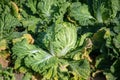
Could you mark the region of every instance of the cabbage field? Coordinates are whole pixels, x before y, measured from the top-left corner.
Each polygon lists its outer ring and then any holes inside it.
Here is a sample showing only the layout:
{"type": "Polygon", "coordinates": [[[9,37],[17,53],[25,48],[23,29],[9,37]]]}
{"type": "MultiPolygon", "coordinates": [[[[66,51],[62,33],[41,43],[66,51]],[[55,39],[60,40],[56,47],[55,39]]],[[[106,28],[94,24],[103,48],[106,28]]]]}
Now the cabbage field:
{"type": "Polygon", "coordinates": [[[120,0],[0,0],[0,80],[120,80],[120,0]]]}

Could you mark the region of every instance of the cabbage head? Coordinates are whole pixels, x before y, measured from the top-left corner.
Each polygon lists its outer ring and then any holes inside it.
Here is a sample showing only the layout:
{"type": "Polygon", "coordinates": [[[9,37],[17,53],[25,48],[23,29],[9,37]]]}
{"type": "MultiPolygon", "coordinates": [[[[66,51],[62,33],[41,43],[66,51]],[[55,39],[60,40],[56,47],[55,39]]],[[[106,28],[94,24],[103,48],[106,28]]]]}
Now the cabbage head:
{"type": "Polygon", "coordinates": [[[46,34],[43,40],[43,42],[49,50],[51,54],[52,54],[59,57],[66,55],[68,52],[74,48],[77,40],[77,32],[76,28],[73,24],[66,22],[62,22],[64,23],[58,23],[60,24],[57,23],[53,25],[48,29],[46,34]]]}

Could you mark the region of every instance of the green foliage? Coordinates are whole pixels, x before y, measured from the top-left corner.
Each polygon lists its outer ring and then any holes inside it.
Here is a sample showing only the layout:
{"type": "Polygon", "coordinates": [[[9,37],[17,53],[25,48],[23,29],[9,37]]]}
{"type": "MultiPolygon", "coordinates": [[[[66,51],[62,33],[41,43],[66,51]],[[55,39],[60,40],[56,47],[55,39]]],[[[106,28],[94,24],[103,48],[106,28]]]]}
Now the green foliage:
{"type": "MultiPolygon", "coordinates": [[[[77,73],[73,75],[76,76],[76,77],[74,77],[75,78],[75,80],[77,79],[77,76],[79,77],[79,76],[82,76],[80,77],[80,80],[83,78],[83,79],[88,79],[90,75],[89,73],[90,73],[90,66],[89,66],[89,62],[87,60],[72,61],[70,62],[70,67],[73,69],[73,73],[77,73]],[[80,68],[79,68],[80,67],[80,68]]],[[[78,78],[79,79],[79,78],[78,78]]]]}
{"type": "Polygon", "coordinates": [[[40,0],[42,1],[36,0],[29,0],[31,1],[27,1],[26,5],[29,9],[30,7],[30,9],[32,12],[32,14],[35,14],[39,16],[42,20],[41,24],[45,24],[44,23],[48,24],[52,21],[56,20],[57,19],[63,20],[63,18],[67,8],[70,4],[69,2],[66,2],[66,0],[57,0],[59,1],[53,0],[40,0]]]}
{"type": "MultiPolygon", "coordinates": [[[[119,80],[120,68],[120,59],[119,61],[120,53],[120,0],[63,0],[1,0],[0,3],[0,53],[6,52],[10,52],[10,58],[7,60],[10,60],[10,64],[8,66],[11,68],[4,71],[0,71],[3,77],[6,76],[10,79],[12,78],[14,73],[17,72],[25,74],[22,80],[28,80],[32,79],[32,76],[37,73],[41,76],[40,79],[45,80],[85,80],[91,77],[95,77],[94,74],[96,75],[98,71],[103,74],[107,80],[119,80]]],[[[2,61],[0,61],[2,63],[3,65],[2,61]]]]}
{"type": "Polygon", "coordinates": [[[86,26],[84,25],[89,25],[94,23],[94,18],[93,18],[88,10],[88,6],[86,4],[82,4],[79,2],[75,2],[71,4],[69,11],[69,16],[72,18],[74,18],[72,19],[78,21],[79,25],[86,26]]]}
{"type": "Polygon", "coordinates": [[[9,68],[3,69],[0,64],[0,79],[5,80],[15,80],[15,75],[13,73],[13,68],[9,68]]]}
{"type": "Polygon", "coordinates": [[[116,35],[114,39],[113,37],[113,42],[115,46],[118,50],[119,53],[120,51],[120,32],[117,36],[116,35]]]}
{"type": "Polygon", "coordinates": [[[43,38],[44,42],[44,43],[48,49],[50,49],[51,54],[54,54],[59,57],[66,55],[67,52],[74,48],[76,43],[77,36],[76,32],[77,34],[77,31],[74,25],[69,23],[64,23],[66,22],[62,23],[57,23],[54,25],[50,27],[50,30],[49,28],[47,35],[46,33],[44,40],[43,38]],[[61,37],[62,35],[62,39],[61,37]]]}
{"type": "MultiPolygon", "coordinates": [[[[54,79],[56,77],[58,79],[62,77],[60,76],[66,76],[67,80],[68,79],[71,77],[69,72],[69,68],[66,67],[70,67],[71,69],[70,71],[74,76],[76,79],[78,76],[78,79],[87,79],[89,77],[90,73],[90,68],[89,63],[86,59],[85,63],[80,60],[82,62],[71,60],[74,62],[69,61],[69,57],[65,59],[64,60],[65,55],[69,54],[71,50],[73,50],[75,47],[77,39],[77,33],[76,28],[73,24],[69,23],[60,23],[53,25],[46,31],[48,32],[45,36],[45,38],[43,38],[43,42],[46,46],[46,50],[43,50],[41,46],[41,48],[38,48],[34,45],[29,44],[26,40],[22,40],[21,42],[18,42],[12,47],[14,59],[16,60],[16,64],[17,64],[19,60],[21,60],[20,61],[16,68],[22,66],[26,66],[26,67],[31,69],[36,72],[38,72],[43,75],[43,78],[48,79],[54,79]],[[68,76],[60,73],[64,72],[68,74],[68,76]],[[80,72],[76,72],[75,68],[80,70],[78,71],[80,72]],[[89,72],[86,73],[86,68],[89,72]],[[72,65],[76,65],[75,67],[72,65]],[[23,63],[20,62],[24,61],[23,62],[23,63]],[[62,35],[62,39],[61,37],[62,35]],[[81,67],[80,65],[81,63],[81,67]],[[22,65],[19,65],[20,64],[22,65]],[[85,66],[87,67],[84,67],[85,66]]],[[[38,43],[37,45],[39,45],[38,43]]]]}
{"type": "Polygon", "coordinates": [[[0,16],[0,39],[4,39],[4,38],[11,38],[11,39],[15,37],[12,37],[13,34],[14,34],[14,30],[16,26],[19,26],[20,24],[19,21],[11,15],[9,14],[3,14],[0,16]],[[11,37],[12,37],[12,38],[11,37]]]}
{"type": "Polygon", "coordinates": [[[119,4],[120,6],[120,1],[118,0],[109,0],[111,1],[103,0],[93,0],[93,6],[94,16],[96,17],[97,21],[101,23],[106,22],[104,23],[109,23],[110,20],[114,18],[115,18],[115,17],[118,12],[119,10],[120,12],[119,8],[120,8],[119,4]]]}

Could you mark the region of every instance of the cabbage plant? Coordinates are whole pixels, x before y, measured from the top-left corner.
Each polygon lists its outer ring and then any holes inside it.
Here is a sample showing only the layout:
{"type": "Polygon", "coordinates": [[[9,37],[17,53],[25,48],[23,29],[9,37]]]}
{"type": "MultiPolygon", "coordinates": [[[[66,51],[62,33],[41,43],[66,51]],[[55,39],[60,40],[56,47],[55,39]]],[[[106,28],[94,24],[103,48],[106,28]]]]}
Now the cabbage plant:
{"type": "MultiPolygon", "coordinates": [[[[81,39],[80,38],[78,42],[77,35],[77,31],[76,27],[73,24],[66,22],[59,23],[55,22],[57,23],[49,27],[44,36],[41,43],[44,45],[45,45],[46,49],[41,48],[43,47],[38,47],[39,44],[34,45],[27,42],[28,41],[24,39],[19,42],[16,42],[12,48],[13,52],[14,59],[16,60],[15,67],[15,68],[19,68],[24,65],[27,68],[32,69],[32,70],[41,74],[42,74],[43,78],[43,79],[54,80],[54,79],[57,80],[61,79],[62,80],[67,80],[69,79],[74,80],[72,79],[77,80],[77,79],[81,80],[89,78],[90,74],[90,69],[89,62],[86,57],[86,59],[85,59],[79,56],[81,58],[79,59],[74,59],[75,55],[78,54],[80,55],[83,50],[84,52],[84,49],[79,47],[77,43],[81,41],[81,39]],[[71,56],[73,57],[67,57],[67,55],[71,56]],[[18,64],[20,65],[17,65],[18,64]],[[72,75],[74,76],[71,76],[72,75]]],[[[39,38],[41,38],[40,36],[39,38]]]]}

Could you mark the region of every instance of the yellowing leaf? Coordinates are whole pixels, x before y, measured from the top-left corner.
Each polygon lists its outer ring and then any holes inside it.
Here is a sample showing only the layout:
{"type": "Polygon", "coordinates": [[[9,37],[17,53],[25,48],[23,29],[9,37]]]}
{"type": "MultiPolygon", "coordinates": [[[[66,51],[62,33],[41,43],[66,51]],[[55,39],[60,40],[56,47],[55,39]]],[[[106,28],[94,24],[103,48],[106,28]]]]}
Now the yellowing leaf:
{"type": "Polygon", "coordinates": [[[30,34],[25,34],[24,33],[23,38],[26,38],[28,42],[29,43],[33,44],[34,42],[34,40],[30,34]]]}
{"type": "Polygon", "coordinates": [[[7,47],[7,43],[5,39],[4,39],[0,41],[0,53],[3,49],[4,51],[7,47]]]}
{"type": "Polygon", "coordinates": [[[21,18],[20,14],[19,13],[19,9],[16,3],[11,1],[11,6],[13,11],[13,15],[19,19],[21,18]]]}
{"type": "Polygon", "coordinates": [[[34,42],[34,40],[30,34],[23,34],[23,36],[19,38],[13,39],[12,42],[15,43],[20,41],[24,39],[26,39],[28,43],[33,44],[34,42]]]}

